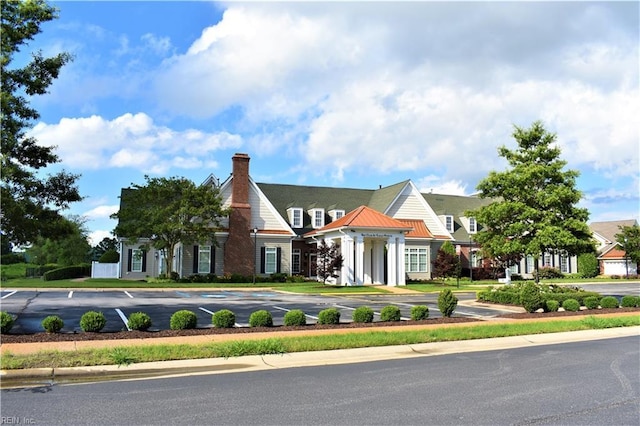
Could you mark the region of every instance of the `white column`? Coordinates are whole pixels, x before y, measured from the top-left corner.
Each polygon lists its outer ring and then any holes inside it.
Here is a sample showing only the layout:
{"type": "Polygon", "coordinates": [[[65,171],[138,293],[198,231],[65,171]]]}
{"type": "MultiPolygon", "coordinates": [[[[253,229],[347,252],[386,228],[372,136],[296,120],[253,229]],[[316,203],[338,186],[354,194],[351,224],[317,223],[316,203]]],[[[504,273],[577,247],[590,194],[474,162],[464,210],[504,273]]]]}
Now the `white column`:
{"type": "Polygon", "coordinates": [[[397,262],[396,240],[395,237],[390,237],[387,242],[387,286],[396,286],[397,284],[396,278],[397,276],[396,268],[397,262]]]}
{"type": "Polygon", "coordinates": [[[402,286],[406,285],[405,256],[405,241],[404,236],[399,236],[397,244],[397,283],[402,286]]]}
{"type": "Polygon", "coordinates": [[[364,281],[364,240],[362,236],[358,235],[355,239],[355,257],[354,261],[355,269],[355,275],[354,280],[355,284],[359,286],[363,285],[364,281]]]}
{"type": "Polygon", "coordinates": [[[341,239],[341,253],[343,257],[343,265],[341,269],[341,273],[340,284],[345,285],[353,282],[354,263],[353,254],[353,241],[351,237],[347,236],[343,236],[341,239]]]}

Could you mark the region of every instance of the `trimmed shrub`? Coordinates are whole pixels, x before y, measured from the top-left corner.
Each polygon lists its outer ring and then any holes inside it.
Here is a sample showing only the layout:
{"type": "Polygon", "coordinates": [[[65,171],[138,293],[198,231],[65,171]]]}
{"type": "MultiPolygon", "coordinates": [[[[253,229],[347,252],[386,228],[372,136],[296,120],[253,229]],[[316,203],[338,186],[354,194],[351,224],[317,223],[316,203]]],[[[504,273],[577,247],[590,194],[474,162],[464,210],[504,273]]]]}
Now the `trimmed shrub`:
{"type": "Polygon", "coordinates": [[[626,295],[622,297],[621,304],[622,307],[639,307],[640,297],[630,295],[626,295]]]}
{"type": "Polygon", "coordinates": [[[393,321],[393,322],[401,320],[401,311],[397,306],[393,305],[386,305],[381,311],[380,319],[384,322],[388,322],[393,321]]]}
{"type": "Polygon", "coordinates": [[[227,309],[223,309],[216,312],[212,315],[212,323],[215,327],[220,328],[233,328],[236,322],[236,318],[235,314],[231,311],[227,309]]]}
{"type": "Polygon", "coordinates": [[[130,330],[134,330],[145,331],[149,329],[152,325],[152,321],[149,315],[143,312],[135,312],[130,315],[128,320],[127,325],[130,330]]]}
{"type": "Polygon", "coordinates": [[[374,310],[367,306],[360,306],[354,310],[352,316],[353,322],[358,323],[369,323],[373,322],[374,314],[374,310]]]}
{"type": "Polygon", "coordinates": [[[592,278],[596,277],[599,273],[599,266],[596,254],[592,253],[585,253],[578,256],[578,272],[582,278],[592,278]]]}
{"type": "Polygon", "coordinates": [[[583,299],[584,306],[588,309],[597,309],[601,300],[597,297],[593,296],[590,296],[583,299]]]}
{"type": "Polygon", "coordinates": [[[197,326],[197,317],[195,313],[191,311],[187,310],[179,310],[172,315],[170,319],[170,327],[172,330],[195,329],[197,326]]]}
{"type": "Polygon", "coordinates": [[[573,299],[567,299],[562,303],[562,307],[563,307],[565,311],[575,312],[579,310],[580,308],[580,304],[577,300],[573,299]]]}
{"type": "Polygon", "coordinates": [[[564,275],[559,269],[551,267],[543,267],[539,269],[539,278],[542,279],[553,279],[562,278],[565,276],[564,275]]]}
{"type": "Polygon", "coordinates": [[[541,290],[539,286],[532,282],[528,282],[524,284],[520,293],[520,303],[526,311],[530,313],[534,312],[543,307],[543,299],[541,295],[541,290]]]}
{"type": "Polygon", "coordinates": [[[108,250],[101,255],[98,261],[100,263],[118,263],[120,257],[118,252],[114,250],[108,250]]]}
{"type": "Polygon", "coordinates": [[[438,297],[438,308],[441,313],[443,317],[451,317],[455,310],[457,306],[458,300],[456,296],[448,289],[444,289],[446,290],[441,291],[438,297]]]}
{"type": "Polygon", "coordinates": [[[429,310],[427,306],[425,305],[416,305],[411,308],[411,319],[416,321],[421,320],[427,319],[429,316],[429,310]]]}
{"type": "Polygon", "coordinates": [[[42,320],[41,324],[45,331],[49,333],[59,333],[64,326],[64,322],[59,316],[55,315],[50,315],[52,316],[48,316],[42,320]]]}
{"type": "Polygon", "coordinates": [[[302,310],[296,309],[288,312],[284,315],[284,326],[306,326],[306,316],[302,310]]]}
{"type": "Polygon", "coordinates": [[[91,265],[80,265],[78,266],[71,266],[60,268],[55,269],[45,272],[43,276],[43,280],[48,281],[68,279],[79,278],[91,275],[91,265]]]}
{"type": "Polygon", "coordinates": [[[619,303],[617,298],[613,296],[606,296],[602,298],[600,302],[600,306],[604,309],[611,308],[617,308],[619,307],[619,303]]]}
{"type": "Polygon", "coordinates": [[[94,311],[89,311],[82,315],[80,321],[80,325],[81,329],[85,332],[98,332],[102,330],[106,324],[106,319],[103,313],[94,311]]]}
{"type": "Polygon", "coordinates": [[[328,308],[319,312],[318,319],[318,324],[339,324],[340,320],[340,312],[335,308],[328,308]]]}
{"type": "Polygon", "coordinates": [[[556,300],[547,300],[546,303],[546,311],[549,312],[557,312],[559,308],[560,305],[558,301],[556,300]]]}
{"type": "Polygon", "coordinates": [[[258,310],[251,313],[249,320],[250,327],[269,327],[273,326],[273,320],[272,316],[270,312],[266,310],[258,310]]]}
{"type": "Polygon", "coordinates": [[[26,263],[26,261],[24,253],[7,253],[9,254],[5,254],[0,257],[0,264],[5,265],[22,263],[26,263]]]}
{"type": "Polygon", "coordinates": [[[4,334],[9,332],[13,326],[14,322],[14,320],[13,316],[6,312],[2,311],[0,311],[0,333],[4,334]]]}

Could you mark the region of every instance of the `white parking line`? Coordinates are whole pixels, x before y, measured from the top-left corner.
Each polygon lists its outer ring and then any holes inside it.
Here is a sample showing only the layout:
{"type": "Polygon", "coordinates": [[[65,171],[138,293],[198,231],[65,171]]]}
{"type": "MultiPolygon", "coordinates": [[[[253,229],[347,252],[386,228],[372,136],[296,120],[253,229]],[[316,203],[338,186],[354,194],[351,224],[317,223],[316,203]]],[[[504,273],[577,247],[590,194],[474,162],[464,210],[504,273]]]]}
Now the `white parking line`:
{"type": "Polygon", "coordinates": [[[134,298],[128,291],[124,291],[125,294],[130,298],[134,298]]]}
{"type": "MultiPolygon", "coordinates": [[[[273,308],[284,311],[288,312],[292,310],[284,308],[277,306],[272,306],[273,308]]],[[[307,317],[316,320],[318,320],[318,317],[307,314],[304,315],[307,317]]]]}
{"type": "Polygon", "coordinates": [[[212,315],[215,313],[211,311],[202,307],[197,308],[211,315],[212,315]]]}
{"type": "Polygon", "coordinates": [[[70,291],[69,292],[67,297],[69,298],[72,298],[73,296],[74,291],[72,290],[70,291]]]}
{"type": "MultiPolygon", "coordinates": [[[[211,315],[212,315],[215,313],[205,308],[201,307],[197,308],[211,315]]],[[[248,327],[248,324],[244,325],[237,323],[234,324],[235,328],[248,327]]]]}
{"type": "Polygon", "coordinates": [[[17,290],[15,290],[13,291],[8,294],[1,297],[1,299],[5,299],[11,296],[16,293],[17,293],[17,290]]]}
{"type": "Polygon", "coordinates": [[[118,314],[124,323],[127,328],[128,331],[132,331],[131,330],[128,325],[128,320],[127,318],[121,310],[116,308],[115,310],[118,314]]]}

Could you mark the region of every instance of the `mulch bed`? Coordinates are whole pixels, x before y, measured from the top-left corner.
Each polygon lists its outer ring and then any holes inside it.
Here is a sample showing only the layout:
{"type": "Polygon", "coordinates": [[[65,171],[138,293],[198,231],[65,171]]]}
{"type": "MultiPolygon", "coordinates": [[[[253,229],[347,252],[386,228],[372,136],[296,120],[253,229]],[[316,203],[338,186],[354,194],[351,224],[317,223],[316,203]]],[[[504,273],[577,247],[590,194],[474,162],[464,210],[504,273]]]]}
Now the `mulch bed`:
{"type": "MultiPolygon", "coordinates": [[[[462,317],[453,317],[451,318],[433,318],[420,321],[376,322],[363,324],[349,323],[343,323],[336,325],[320,325],[316,324],[304,326],[284,326],[222,329],[218,328],[203,328],[187,330],[130,331],[90,333],[81,332],[77,333],[59,333],[53,334],[44,332],[32,334],[2,334],[0,343],[28,343],[68,341],[105,340],[130,339],[142,339],[168,337],[226,334],[248,334],[260,332],[281,332],[305,330],[364,328],[389,327],[400,327],[414,325],[431,325],[478,322],[483,321],[478,319],[462,317]]],[[[497,318],[514,319],[535,319],[555,317],[565,317],[636,312],[640,313],[640,308],[620,308],[616,309],[603,309],[573,312],[525,313],[504,314],[497,318]]]]}

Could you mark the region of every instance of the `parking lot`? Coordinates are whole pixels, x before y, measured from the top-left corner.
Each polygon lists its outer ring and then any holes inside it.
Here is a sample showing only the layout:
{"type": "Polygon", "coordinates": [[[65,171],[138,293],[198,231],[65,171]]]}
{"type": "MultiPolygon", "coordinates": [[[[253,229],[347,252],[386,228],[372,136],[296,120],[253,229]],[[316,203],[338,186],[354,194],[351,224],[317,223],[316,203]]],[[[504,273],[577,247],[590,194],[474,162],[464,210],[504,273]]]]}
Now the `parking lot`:
{"type": "MultiPolygon", "coordinates": [[[[177,310],[188,309],[198,314],[198,328],[211,327],[211,315],[221,309],[228,309],[236,313],[237,327],[248,327],[249,316],[254,311],[264,309],[272,313],[275,325],[282,325],[285,313],[294,309],[301,309],[307,316],[307,323],[315,324],[319,311],[333,306],[341,312],[341,322],[351,322],[353,309],[365,305],[371,307],[376,313],[374,320],[379,320],[380,309],[390,304],[400,307],[402,319],[409,319],[411,307],[417,305],[428,305],[431,317],[440,317],[437,305],[437,295],[430,294],[404,295],[360,295],[340,296],[287,294],[271,291],[248,291],[226,290],[200,291],[170,290],[94,290],[44,291],[3,289],[1,293],[1,309],[17,317],[12,333],[31,333],[43,331],[41,321],[48,315],[59,315],[65,323],[64,332],[81,331],[79,324],[81,316],[88,311],[93,310],[103,312],[108,322],[102,331],[117,331],[126,330],[126,324],[129,314],[136,312],[145,312],[152,318],[153,324],[152,330],[169,329],[170,316],[177,310]]],[[[454,316],[479,317],[496,316],[507,312],[495,309],[469,306],[465,306],[465,301],[475,300],[475,293],[458,294],[460,302],[454,316]]]]}

